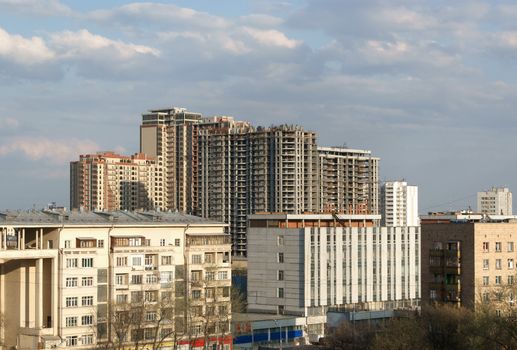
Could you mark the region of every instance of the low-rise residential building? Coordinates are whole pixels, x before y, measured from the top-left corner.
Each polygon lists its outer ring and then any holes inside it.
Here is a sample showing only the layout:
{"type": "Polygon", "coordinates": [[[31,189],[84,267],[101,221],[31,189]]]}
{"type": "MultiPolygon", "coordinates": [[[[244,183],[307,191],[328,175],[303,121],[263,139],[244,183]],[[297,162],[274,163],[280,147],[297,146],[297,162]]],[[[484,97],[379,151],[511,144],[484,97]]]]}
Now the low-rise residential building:
{"type": "Polygon", "coordinates": [[[230,294],[231,282],[231,247],[230,236],[224,233],[226,225],[183,214],[158,212],[59,212],[47,210],[0,213],[0,314],[7,315],[2,337],[7,348],[28,349],[48,348],[52,346],[64,348],[97,348],[102,344],[113,344],[126,346],[156,344],[165,347],[177,344],[180,349],[217,344],[228,350],[231,346],[230,324],[231,320],[230,294]]]}
{"type": "Polygon", "coordinates": [[[422,217],[422,262],[421,266],[422,286],[422,303],[445,303],[470,307],[475,307],[476,303],[491,300],[494,289],[509,287],[513,288],[515,275],[515,261],[517,261],[517,254],[514,247],[517,242],[517,220],[512,216],[489,216],[480,214],[462,213],[446,213],[442,215],[436,214],[422,217]]]}
{"type": "Polygon", "coordinates": [[[420,227],[379,227],[380,215],[312,214],[256,214],[249,216],[248,247],[248,311],[295,315],[307,317],[307,331],[310,341],[316,341],[323,335],[328,309],[381,310],[418,306],[420,297],[420,227]]]}

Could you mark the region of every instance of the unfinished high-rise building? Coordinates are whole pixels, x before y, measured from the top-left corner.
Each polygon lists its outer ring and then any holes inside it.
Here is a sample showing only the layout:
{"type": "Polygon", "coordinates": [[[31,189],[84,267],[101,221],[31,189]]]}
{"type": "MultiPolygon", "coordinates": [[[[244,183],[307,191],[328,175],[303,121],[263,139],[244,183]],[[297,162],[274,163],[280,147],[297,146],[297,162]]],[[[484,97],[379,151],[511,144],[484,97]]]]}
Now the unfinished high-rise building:
{"type": "Polygon", "coordinates": [[[130,156],[125,156],[110,152],[102,152],[95,154],[81,155],[78,161],[71,161],[70,166],[70,208],[89,210],[119,210],[156,209],[165,208],[165,196],[164,179],[162,166],[157,164],[155,158],[140,153],[130,156]]]}
{"type": "Polygon", "coordinates": [[[349,214],[379,214],[379,199],[378,168],[379,158],[372,156],[371,151],[367,150],[360,150],[336,147],[318,147],[319,161],[319,180],[318,185],[320,205],[318,210],[323,212],[334,211],[349,214]]]}
{"type": "Polygon", "coordinates": [[[140,152],[156,157],[159,165],[164,165],[165,199],[165,208],[193,214],[226,222],[232,235],[233,251],[236,255],[246,255],[246,240],[247,216],[259,212],[281,212],[291,214],[326,211],[345,213],[378,214],[378,158],[372,156],[371,152],[341,148],[317,147],[316,133],[304,130],[302,126],[286,125],[266,127],[253,127],[249,122],[237,121],[230,117],[203,118],[200,114],[188,112],[183,108],[169,108],[150,111],[144,114],[140,132],[140,152]]]}

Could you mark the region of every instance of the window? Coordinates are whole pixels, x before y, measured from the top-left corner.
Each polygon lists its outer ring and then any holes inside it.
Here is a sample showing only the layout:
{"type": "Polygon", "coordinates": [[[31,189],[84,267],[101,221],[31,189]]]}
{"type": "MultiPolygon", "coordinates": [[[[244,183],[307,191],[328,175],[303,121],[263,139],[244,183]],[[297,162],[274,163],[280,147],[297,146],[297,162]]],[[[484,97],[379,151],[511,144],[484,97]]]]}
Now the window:
{"type": "Polygon", "coordinates": [[[485,292],[482,295],[482,301],[484,302],[488,302],[489,300],[489,293],[485,292]]]}
{"type": "Polygon", "coordinates": [[[283,252],[279,252],[278,255],[278,262],[280,263],[284,263],[284,254],[283,252]]]}
{"type": "Polygon", "coordinates": [[[194,281],[200,281],[201,279],[201,271],[191,271],[191,280],[194,281]]]}
{"type": "Polygon", "coordinates": [[[509,275],[508,278],[508,285],[513,285],[514,283],[514,277],[513,275],[509,275]]]}
{"type": "Polygon", "coordinates": [[[166,243],[165,239],[160,239],[160,246],[165,246],[166,244],[166,243]]]}
{"type": "Polygon", "coordinates": [[[144,296],[146,302],[156,302],[157,300],[157,291],[145,291],[144,296]]]}
{"type": "Polygon", "coordinates": [[[230,297],[230,287],[223,287],[222,290],[222,296],[226,298],[229,297],[230,297]]]}
{"type": "Polygon", "coordinates": [[[489,268],[489,260],[487,259],[483,259],[483,268],[484,270],[488,270],[489,268]]]}
{"type": "Polygon", "coordinates": [[[496,285],[500,285],[501,283],[501,276],[495,276],[495,283],[496,285]]]}
{"type": "Polygon", "coordinates": [[[67,336],[66,339],[66,345],[67,347],[76,346],[78,345],[78,336],[67,336]]]}
{"type": "Polygon", "coordinates": [[[483,252],[489,252],[489,242],[483,242],[483,252]]]}
{"type": "Polygon", "coordinates": [[[89,268],[93,267],[93,258],[82,258],[82,267],[85,268],[89,268]]]}
{"type": "Polygon", "coordinates": [[[501,242],[496,242],[495,245],[495,250],[496,252],[500,252],[503,250],[501,249],[502,245],[501,242]]]}
{"type": "Polygon", "coordinates": [[[192,264],[201,264],[201,255],[192,255],[192,264]]]}
{"type": "Polygon", "coordinates": [[[208,272],[205,272],[205,280],[210,281],[211,281],[215,280],[215,272],[210,271],[206,271],[208,272]]]}
{"type": "Polygon", "coordinates": [[[115,279],[115,284],[118,285],[125,285],[126,283],[126,274],[116,274],[115,279]]]}
{"type": "Polygon", "coordinates": [[[142,284],[142,275],[132,275],[131,278],[131,284],[142,284]]]}
{"type": "Polygon", "coordinates": [[[161,264],[164,265],[172,265],[172,256],[162,256],[161,260],[161,264]]]}
{"type": "Polygon", "coordinates": [[[158,282],[158,276],[154,274],[149,274],[147,275],[146,276],[146,284],[157,284],[158,282]]]}
{"type": "Polygon", "coordinates": [[[83,315],[81,319],[82,322],[80,323],[83,325],[92,325],[93,323],[93,316],[91,315],[83,315]]]}
{"type": "Polygon", "coordinates": [[[128,263],[127,257],[118,257],[117,256],[116,261],[117,266],[127,266],[127,261],[128,263]]]}
{"type": "Polygon", "coordinates": [[[483,285],[485,286],[489,285],[489,277],[487,276],[483,276],[483,285]]]}
{"type": "Polygon", "coordinates": [[[82,345],[89,345],[93,344],[93,335],[91,334],[87,335],[83,335],[81,338],[82,342],[82,345]]]}
{"type": "Polygon", "coordinates": [[[160,282],[162,287],[168,287],[171,282],[172,282],[173,278],[173,272],[171,271],[164,271],[160,273],[160,282]]]}
{"type": "Polygon", "coordinates": [[[93,304],[93,296],[82,296],[82,306],[92,306],[93,304]]]}
{"type": "Polygon", "coordinates": [[[284,272],[283,270],[279,270],[278,273],[278,279],[279,281],[283,281],[284,279],[284,272]]]}
{"type": "Polygon", "coordinates": [[[205,292],[206,294],[206,298],[214,298],[215,293],[215,289],[213,288],[206,288],[205,292]]]}
{"type": "Polygon", "coordinates": [[[192,290],[192,298],[195,299],[199,299],[201,296],[201,291],[199,290],[192,290]]]}
{"type": "Polygon", "coordinates": [[[121,304],[127,303],[128,296],[125,294],[119,294],[117,295],[116,296],[116,303],[121,304]]]}
{"type": "Polygon", "coordinates": [[[206,263],[215,263],[215,257],[213,253],[205,253],[205,258],[204,256],[205,262],[206,263]]]}
{"type": "Polygon", "coordinates": [[[226,271],[219,271],[218,274],[218,280],[227,280],[228,278],[228,272],[226,271]]]}
{"type": "Polygon", "coordinates": [[[514,250],[514,242],[507,242],[507,251],[509,252],[513,252],[514,250]]]}
{"type": "Polygon", "coordinates": [[[437,294],[436,290],[431,289],[430,292],[430,300],[437,300],[437,294]]]}
{"type": "Polygon", "coordinates": [[[221,315],[226,315],[228,311],[228,309],[226,305],[222,305],[218,306],[218,314],[221,315]]]}
{"type": "Polygon", "coordinates": [[[277,294],[278,298],[284,298],[284,288],[278,288],[277,294]]]}
{"type": "Polygon", "coordinates": [[[99,248],[103,248],[104,246],[104,240],[98,240],[97,243],[97,247],[99,248]]]}
{"type": "Polygon", "coordinates": [[[93,286],[93,277],[82,277],[82,286],[85,287],[89,286],[93,286]]]}
{"type": "Polygon", "coordinates": [[[77,307],[78,305],[78,298],[76,297],[66,297],[66,307],[77,307]]]}
{"type": "Polygon", "coordinates": [[[73,327],[77,326],[77,317],[73,316],[75,317],[66,317],[65,322],[66,327],[73,327]]]}
{"type": "Polygon", "coordinates": [[[70,240],[65,240],[64,243],[65,248],[70,248],[71,246],[70,240]]]}
{"type": "Polygon", "coordinates": [[[78,264],[78,259],[76,258],[70,258],[66,259],[66,267],[69,268],[77,268],[78,264]]]}
{"type": "Polygon", "coordinates": [[[69,277],[71,278],[66,278],[66,287],[77,287],[77,280],[79,280],[75,277],[69,277]]]}
{"type": "Polygon", "coordinates": [[[175,246],[180,246],[181,242],[180,244],[180,239],[175,239],[175,246]]]}
{"type": "Polygon", "coordinates": [[[507,261],[508,269],[513,269],[514,267],[514,260],[512,259],[508,259],[507,261]]]}
{"type": "Polygon", "coordinates": [[[283,235],[279,235],[277,238],[277,245],[279,246],[283,246],[284,244],[284,237],[283,235]]]}
{"type": "Polygon", "coordinates": [[[132,266],[142,266],[142,257],[138,256],[139,257],[132,257],[132,266]]]}
{"type": "Polygon", "coordinates": [[[498,269],[498,270],[502,268],[501,259],[496,259],[496,269],[498,269]]]}
{"type": "Polygon", "coordinates": [[[152,312],[146,312],[146,321],[151,322],[151,321],[155,321],[157,319],[157,315],[156,312],[150,311],[152,312]]]}

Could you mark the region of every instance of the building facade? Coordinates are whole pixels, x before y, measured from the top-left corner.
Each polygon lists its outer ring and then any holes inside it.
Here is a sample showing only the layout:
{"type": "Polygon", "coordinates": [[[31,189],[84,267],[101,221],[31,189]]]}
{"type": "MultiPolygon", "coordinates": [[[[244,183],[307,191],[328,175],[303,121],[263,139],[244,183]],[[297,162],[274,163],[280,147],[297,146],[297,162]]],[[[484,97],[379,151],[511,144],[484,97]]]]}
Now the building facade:
{"type": "Polygon", "coordinates": [[[309,214],[301,215],[279,214],[257,214],[249,216],[248,249],[248,311],[253,312],[264,312],[276,314],[287,314],[307,317],[309,338],[314,339],[323,336],[328,308],[362,310],[381,310],[417,306],[420,298],[420,227],[379,227],[380,215],[309,214]]]}
{"type": "Polygon", "coordinates": [[[477,211],[480,213],[492,215],[512,215],[512,194],[507,187],[501,188],[492,187],[490,190],[482,192],[477,192],[477,211]]]}
{"type": "Polygon", "coordinates": [[[231,249],[230,238],[224,231],[226,225],[187,215],[153,212],[76,212],[29,211],[0,213],[0,314],[7,316],[2,336],[6,348],[35,349],[55,347],[92,349],[108,344],[126,347],[153,344],[167,347],[177,344],[181,350],[216,344],[227,350],[231,347],[230,325],[231,249]]]}
{"type": "Polygon", "coordinates": [[[516,242],[517,232],[517,221],[512,217],[505,218],[498,216],[493,218],[480,215],[457,219],[448,219],[438,220],[438,215],[428,218],[422,217],[422,303],[446,303],[474,308],[477,302],[490,301],[493,288],[505,288],[510,287],[514,284],[515,264],[517,257],[514,246],[516,242]]]}
{"type": "Polygon", "coordinates": [[[404,181],[389,181],[384,183],[381,189],[381,205],[383,218],[382,225],[385,226],[419,226],[418,201],[418,187],[409,185],[404,181]]]}
{"type": "Polygon", "coordinates": [[[164,181],[164,168],[156,162],[156,158],[140,153],[130,156],[125,156],[110,152],[101,152],[96,154],[80,155],[79,160],[70,162],[70,207],[75,209],[92,210],[114,210],[161,209],[166,208],[166,193],[164,181]]]}

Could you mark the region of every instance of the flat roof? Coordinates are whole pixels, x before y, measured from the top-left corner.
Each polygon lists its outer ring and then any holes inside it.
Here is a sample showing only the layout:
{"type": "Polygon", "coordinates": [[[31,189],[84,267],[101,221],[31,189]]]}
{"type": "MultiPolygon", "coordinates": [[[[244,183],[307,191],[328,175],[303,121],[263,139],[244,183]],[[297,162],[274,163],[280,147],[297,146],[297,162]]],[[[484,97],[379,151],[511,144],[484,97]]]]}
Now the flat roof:
{"type": "MultiPolygon", "coordinates": [[[[297,214],[275,213],[258,213],[256,214],[248,215],[248,218],[254,220],[336,220],[333,214],[322,213],[318,214],[313,213],[309,214],[297,214]]],[[[365,220],[380,220],[382,215],[366,214],[343,214],[339,213],[334,215],[340,220],[350,220],[354,221],[365,220]]]]}
{"type": "Polygon", "coordinates": [[[142,225],[146,226],[153,225],[157,226],[164,225],[187,225],[191,224],[202,225],[227,225],[223,223],[187,214],[172,212],[146,211],[75,211],[47,210],[33,210],[19,211],[8,211],[0,212],[0,225],[43,225],[47,226],[78,225],[88,225],[97,226],[113,225],[117,226],[132,225],[142,225]]]}

